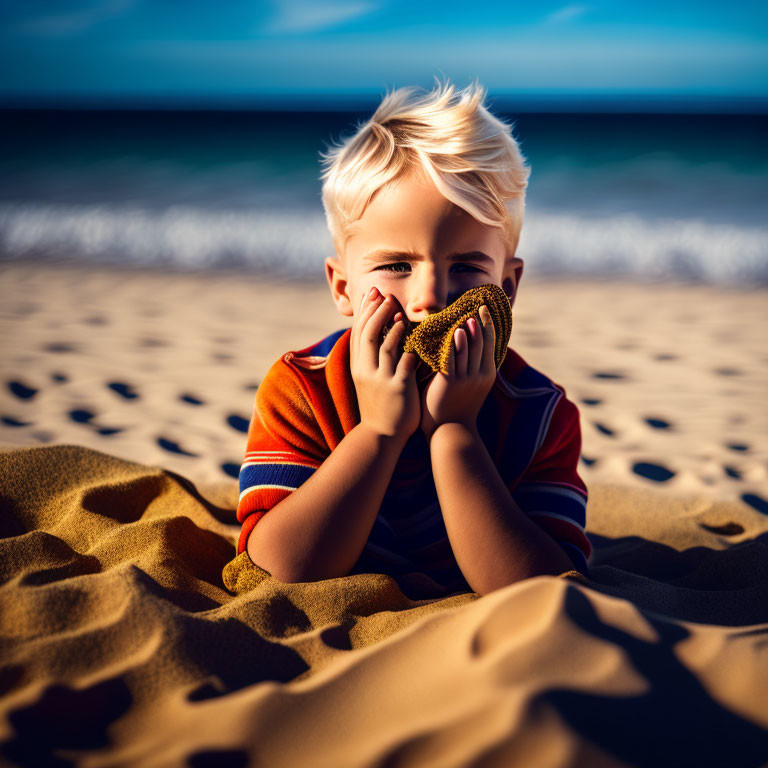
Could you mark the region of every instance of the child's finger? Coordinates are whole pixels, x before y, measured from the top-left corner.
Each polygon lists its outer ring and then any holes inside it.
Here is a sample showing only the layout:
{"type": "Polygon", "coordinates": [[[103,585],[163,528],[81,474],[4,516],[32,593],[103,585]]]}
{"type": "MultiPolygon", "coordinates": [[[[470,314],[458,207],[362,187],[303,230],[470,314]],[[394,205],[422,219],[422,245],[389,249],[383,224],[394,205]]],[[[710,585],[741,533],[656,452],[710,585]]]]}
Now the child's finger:
{"type": "Polygon", "coordinates": [[[357,342],[360,338],[362,330],[365,326],[367,321],[380,304],[383,298],[379,291],[374,287],[370,291],[363,295],[359,310],[355,315],[353,319],[351,346],[351,350],[354,351],[358,345],[357,342]]]}
{"type": "Polygon", "coordinates": [[[359,324],[362,330],[368,321],[386,299],[378,289],[374,287],[366,294],[363,300],[362,309],[359,315],[359,324]]]}
{"type": "Polygon", "coordinates": [[[467,334],[464,328],[460,327],[454,333],[454,366],[452,375],[459,377],[464,377],[467,373],[468,351],[468,339],[467,334]]]}
{"type": "Polygon", "coordinates": [[[469,355],[467,367],[467,371],[468,375],[476,374],[480,369],[484,347],[484,341],[482,327],[479,321],[475,318],[471,316],[466,322],[469,341],[469,355]]]}
{"type": "Polygon", "coordinates": [[[419,361],[418,355],[412,352],[402,353],[395,370],[395,375],[402,380],[404,380],[415,374],[419,361]]]}
{"type": "Polygon", "coordinates": [[[365,364],[377,369],[379,362],[379,354],[381,335],[385,325],[395,312],[394,300],[388,296],[381,301],[367,320],[361,331],[361,343],[360,358],[365,364]]]}
{"type": "Polygon", "coordinates": [[[392,374],[395,368],[399,343],[405,331],[404,317],[402,312],[397,312],[394,317],[394,324],[387,334],[379,350],[379,368],[385,369],[388,373],[392,374]]]}
{"type": "Polygon", "coordinates": [[[488,371],[495,370],[495,329],[490,312],[484,304],[480,309],[480,318],[482,326],[483,344],[483,351],[481,365],[482,370],[488,371]]]}

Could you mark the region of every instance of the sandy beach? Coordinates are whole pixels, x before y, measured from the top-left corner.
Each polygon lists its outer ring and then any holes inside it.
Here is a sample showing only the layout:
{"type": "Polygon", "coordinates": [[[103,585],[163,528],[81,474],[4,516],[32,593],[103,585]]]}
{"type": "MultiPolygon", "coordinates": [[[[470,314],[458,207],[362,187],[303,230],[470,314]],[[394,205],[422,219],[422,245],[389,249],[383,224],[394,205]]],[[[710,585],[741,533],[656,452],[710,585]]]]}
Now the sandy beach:
{"type": "MultiPolygon", "coordinates": [[[[131,460],[163,466],[202,483],[228,483],[241,461],[256,386],[273,362],[286,351],[300,349],[349,324],[334,308],[327,286],[239,275],[186,273],[82,267],[5,265],[0,275],[3,386],[0,390],[0,444],[23,446],[66,442],[87,446],[131,460]]],[[[768,357],[763,330],[768,322],[766,292],[701,286],[534,280],[524,277],[514,309],[511,345],[532,365],[563,386],[582,412],[583,458],[580,469],[586,482],[615,482],[672,493],[700,492],[720,499],[760,496],[764,506],[768,487],[768,357]]]]}
{"type": "Polygon", "coordinates": [[[765,291],[710,286],[523,279],[514,311],[511,344],[525,360],[563,386],[582,414],[582,476],[591,490],[586,529],[595,548],[592,579],[537,577],[482,597],[466,595],[418,603],[405,599],[389,577],[365,575],[307,585],[282,585],[235,556],[237,479],[256,387],[274,360],[349,324],[336,312],[325,283],[303,284],[251,275],[9,263],[0,267],[2,506],[0,564],[0,754],[12,764],[125,765],[489,766],[764,765],[768,760],[768,353],[764,340],[768,309],[765,291]]]}

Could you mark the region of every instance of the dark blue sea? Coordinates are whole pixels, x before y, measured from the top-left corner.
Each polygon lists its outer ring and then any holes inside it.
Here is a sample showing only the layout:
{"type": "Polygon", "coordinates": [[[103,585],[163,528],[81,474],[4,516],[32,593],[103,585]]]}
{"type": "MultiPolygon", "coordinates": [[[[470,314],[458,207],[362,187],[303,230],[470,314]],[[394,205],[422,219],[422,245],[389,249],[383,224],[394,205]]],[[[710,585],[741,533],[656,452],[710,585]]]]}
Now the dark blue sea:
{"type": "MultiPolygon", "coordinates": [[[[197,270],[223,268],[323,279],[323,258],[333,252],[320,201],[319,152],[354,130],[371,112],[104,110],[7,110],[0,113],[0,260],[48,259],[153,265],[197,270]]],[[[519,250],[529,275],[590,276],[768,286],[768,115],[497,113],[514,122],[514,133],[532,170],[527,196],[527,210],[519,250]]]]}

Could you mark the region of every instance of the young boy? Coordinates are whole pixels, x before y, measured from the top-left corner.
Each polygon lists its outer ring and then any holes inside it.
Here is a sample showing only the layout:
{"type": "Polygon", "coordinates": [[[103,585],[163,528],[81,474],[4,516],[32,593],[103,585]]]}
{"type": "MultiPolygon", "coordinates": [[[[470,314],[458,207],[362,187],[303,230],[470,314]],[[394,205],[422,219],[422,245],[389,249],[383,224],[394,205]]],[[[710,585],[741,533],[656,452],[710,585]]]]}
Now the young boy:
{"type": "Polygon", "coordinates": [[[486,306],[455,333],[448,373],[434,373],[413,353],[399,353],[407,322],[416,323],[444,308],[470,288],[491,283],[501,287],[513,304],[523,271],[523,261],[516,257],[529,172],[509,127],[483,107],[484,91],[477,83],[460,92],[440,83],[434,91],[420,96],[411,87],[388,93],[370,120],[347,141],[325,153],[322,198],[337,257],[326,259],[326,273],[336,306],[353,324],[300,351],[287,353],[274,364],[258,388],[240,480],[241,493],[236,517],[243,525],[237,551],[283,582],[312,581],[364,572],[390,573],[412,597],[436,597],[470,590],[482,595],[526,577],[577,570],[586,574],[591,548],[584,531],[587,489],[577,472],[581,441],[578,410],[560,386],[532,368],[510,347],[498,372],[494,360],[494,327],[486,306]]]}

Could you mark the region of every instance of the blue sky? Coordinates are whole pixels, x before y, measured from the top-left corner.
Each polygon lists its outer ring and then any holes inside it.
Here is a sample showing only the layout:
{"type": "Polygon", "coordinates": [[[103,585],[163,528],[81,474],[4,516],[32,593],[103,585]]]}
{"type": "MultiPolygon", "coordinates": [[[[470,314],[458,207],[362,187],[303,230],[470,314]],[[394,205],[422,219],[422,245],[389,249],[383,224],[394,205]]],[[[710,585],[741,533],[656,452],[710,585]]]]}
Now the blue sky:
{"type": "Polygon", "coordinates": [[[768,97],[768,3],[677,0],[634,2],[455,2],[430,0],[228,0],[218,3],[195,0],[30,0],[0,3],[0,97],[91,96],[106,95],[114,97],[168,96],[198,100],[300,94],[380,94],[388,88],[412,85],[432,86],[435,76],[446,76],[462,87],[475,77],[494,94],[627,94],[768,97]]]}

